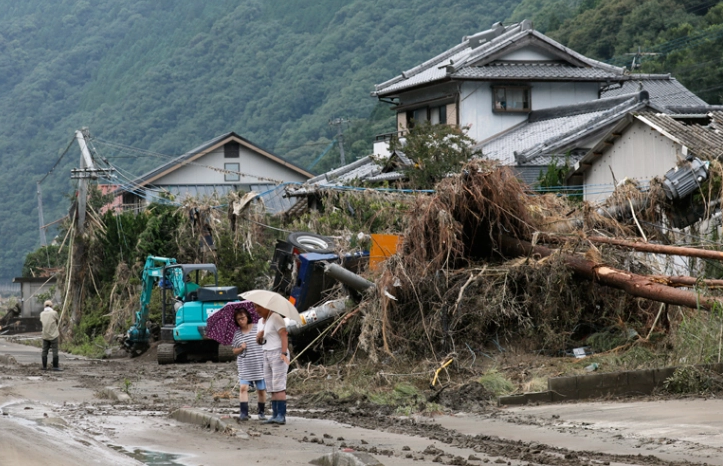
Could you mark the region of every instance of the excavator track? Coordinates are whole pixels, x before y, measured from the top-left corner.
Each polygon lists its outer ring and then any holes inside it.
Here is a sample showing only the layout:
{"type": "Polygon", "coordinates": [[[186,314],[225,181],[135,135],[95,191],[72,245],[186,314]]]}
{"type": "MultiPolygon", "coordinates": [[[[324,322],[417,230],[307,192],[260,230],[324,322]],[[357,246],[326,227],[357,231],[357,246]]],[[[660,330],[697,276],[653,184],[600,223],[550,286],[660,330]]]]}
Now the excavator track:
{"type": "Polygon", "coordinates": [[[157,359],[159,364],[173,364],[175,361],[175,343],[160,343],[157,348],[157,359]]]}
{"type": "Polygon", "coordinates": [[[218,362],[228,362],[234,360],[236,356],[233,353],[233,346],[222,345],[218,344],[218,362]]]}

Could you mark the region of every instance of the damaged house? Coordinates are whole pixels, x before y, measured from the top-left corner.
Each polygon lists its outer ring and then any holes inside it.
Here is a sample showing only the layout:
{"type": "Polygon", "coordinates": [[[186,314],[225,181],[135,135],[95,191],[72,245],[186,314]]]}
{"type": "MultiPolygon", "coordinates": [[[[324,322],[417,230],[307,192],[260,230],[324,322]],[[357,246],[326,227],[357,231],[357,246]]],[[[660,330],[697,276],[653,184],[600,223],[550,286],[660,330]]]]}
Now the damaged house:
{"type": "Polygon", "coordinates": [[[268,211],[275,212],[282,211],[290,207],[290,201],[282,196],[279,185],[286,182],[303,183],[313,175],[300,167],[262,148],[233,132],[229,132],[208,141],[180,156],[173,159],[137,178],[127,185],[121,187],[124,206],[139,209],[149,203],[162,197],[181,200],[187,197],[200,198],[214,195],[223,196],[231,192],[253,192],[258,193],[268,211]]]}
{"type": "MultiPolygon", "coordinates": [[[[598,142],[577,161],[568,176],[568,184],[582,186],[584,200],[593,202],[603,200],[612,192],[612,188],[625,178],[643,189],[647,189],[653,176],[662,176],[688,159],[695,158],[705,161],[714,160],[723,155],[723,112],[715,111],[707,113],[676,115],[647,111],[626,114],[598,142]]],[[[672,201],[684,198],[686,193],[678,193],[676,189],[667,189],[668,196],[672,201]]]]}
{"type": "Polygon", "coordinates": [[[552,162],[559,166],[576,163],[612,128],[627,115],[644,109],[667,114],[696,114],[717,109],[696,96],[668,74],[631,74],[624,68],[612,66],[583,56],[560,44],[534,29],[530,20],[507,26],[497,23],[490,29],[464,38],[461,43],[377,86],[371,95],[392,105],[397,117],[397,133],[379,137],[374,149],[374,155],[385,156],[389,138],[399,137],[416,123],[427,121],[433,124],[447,124],[468,127],[468,135],[478,142],[477,148],[488,158],[513,167],[523,181],[533,184],[552,162]]]}

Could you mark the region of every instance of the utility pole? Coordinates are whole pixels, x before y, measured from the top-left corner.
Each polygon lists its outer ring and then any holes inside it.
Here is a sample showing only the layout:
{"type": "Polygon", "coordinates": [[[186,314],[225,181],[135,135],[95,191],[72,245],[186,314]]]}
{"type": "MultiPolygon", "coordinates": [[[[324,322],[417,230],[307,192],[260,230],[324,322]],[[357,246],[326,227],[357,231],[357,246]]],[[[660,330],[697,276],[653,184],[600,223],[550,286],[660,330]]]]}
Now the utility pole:
{"type": "Polygon", "coordinates": [[[640,47],[638,47],[638,51],[635,53],[626,53],[625,55],[629,56],[633,56],[633,59],[630,70],[633,71],[637,68],[640,68],[641,64],[642,58],[646,56],[656,56],[660,55],[659,53],[647,52],[642,52],[640,47]]]}
{"type": "Polygon", "coordinates": [[[88,180],[96,180],[99,175],[111,178],[114,169],[102,169],[96,168],[86,142],[85,137],[89,135],[87,127],[81,130],[77,130],[75,136],[81,151],[80,168],[71,170],[71,179],[79,179],[78,198],[78,210],[77,208],[78,219],[77,230],[78,234],[82,234],[84,230],[86,211],[88,184],[88,180]]]}
{"type": "Polygon", "coordinates": [[[76,131],[75,136],[81,151],[80,168],[71,170],[71,179],[78,179],[77,220],[74,237],[72,242],[71,259],[72,267],[67,271],[68,291],[61,315],[61,322],[65,313],[68,297],[70,301],[70,323],[67,336],[72,338],[72,332],[80,323],[84,294],[84,284],[89,274],[88,260],[85,256],[85,240],[83,236],[86,213],[88,186],[88,180],[95,180],[100,176],[111,178],[114,169],[104,169],[96,167],[86,142],[89,133],[87,127],[76,131]]]}
{"type": "Polygon", "coordinates": [[[39,222],[40,238],[41,246],[43,247],[47,246],[44,218],[43,213],[42,196],[40,184],[40,180],[37,183],[38,211],[39,213],[39,222]]]}
{"type": "Polygon", "coordinates": [[[336,138],[339,144],[341,165],[342,166],[346,165],[345,155],[343,145],[343,124],[349,121],[342,118],[338,118],[329,120],[329,126],[338,126],[337,132],[337,136],[336,138]]]}

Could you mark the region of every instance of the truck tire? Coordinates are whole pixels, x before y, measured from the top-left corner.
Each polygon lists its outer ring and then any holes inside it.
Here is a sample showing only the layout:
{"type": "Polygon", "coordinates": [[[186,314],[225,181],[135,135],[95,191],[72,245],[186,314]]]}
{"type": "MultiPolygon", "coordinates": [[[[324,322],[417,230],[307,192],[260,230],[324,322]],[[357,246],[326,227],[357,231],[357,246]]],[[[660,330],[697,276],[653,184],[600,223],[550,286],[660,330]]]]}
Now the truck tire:
{"type": "Polygon", "coordinates": [[[173,364],[175,361],[175,343],[160,343],[157,348],[157,359],[159,365],[166,364],[173,364]]]}
{"type": "Polygon", "coordinates": [[[327,253],[331,253],[335,252],[335,241],[331,238],[307,232],[292,232],[287,236],[287,241],[302,252],[327,253]]]}
{"type": "Polygon", "coordinates": [[[233,353],[233,347],[226,345],[222,345],[218,344],[218,362],[228,362],[233,360],[237,357],[233,353]]]}

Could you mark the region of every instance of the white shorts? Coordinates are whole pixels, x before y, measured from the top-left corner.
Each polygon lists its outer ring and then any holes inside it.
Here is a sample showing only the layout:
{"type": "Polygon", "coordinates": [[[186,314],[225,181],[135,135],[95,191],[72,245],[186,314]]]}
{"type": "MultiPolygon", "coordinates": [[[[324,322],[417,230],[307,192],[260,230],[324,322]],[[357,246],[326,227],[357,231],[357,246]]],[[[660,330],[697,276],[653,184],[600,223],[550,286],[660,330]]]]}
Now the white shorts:
{"type": "Polygon", "coordinates": [[[286,390],[287,374],[289,366],[281,357],[281,349],[264,351],[264,376],[266,383],[266,388],[267,392],[272,393],[281,392],[286,390]]]}

